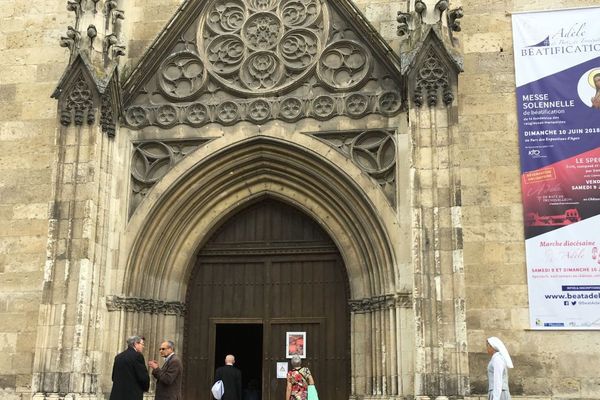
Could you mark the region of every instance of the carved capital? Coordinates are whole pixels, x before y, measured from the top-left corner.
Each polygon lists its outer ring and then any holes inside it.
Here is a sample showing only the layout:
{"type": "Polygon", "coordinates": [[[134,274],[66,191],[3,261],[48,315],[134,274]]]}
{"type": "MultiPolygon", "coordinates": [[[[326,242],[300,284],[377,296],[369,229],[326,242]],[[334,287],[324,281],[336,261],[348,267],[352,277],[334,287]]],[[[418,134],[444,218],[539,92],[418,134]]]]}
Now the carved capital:
{"type": "Polygon", "coordinates": [[[397,294],[392,294],[357,300],[350,300],[349,304],[352,313],[366,313],[383,310],[398,308],[412,308],[412,295],[409,293],[399,293],[397,294]]]}
{"type": "Polygon", "coordinates": [[[106,297],[106,304],[108,312],[123,311],[137,313],[157,314],[168,315],[184,316],[186,308],[184,303],[176,301],[166,301],[151,299],[129,297],[111,296],[106,297]]]}

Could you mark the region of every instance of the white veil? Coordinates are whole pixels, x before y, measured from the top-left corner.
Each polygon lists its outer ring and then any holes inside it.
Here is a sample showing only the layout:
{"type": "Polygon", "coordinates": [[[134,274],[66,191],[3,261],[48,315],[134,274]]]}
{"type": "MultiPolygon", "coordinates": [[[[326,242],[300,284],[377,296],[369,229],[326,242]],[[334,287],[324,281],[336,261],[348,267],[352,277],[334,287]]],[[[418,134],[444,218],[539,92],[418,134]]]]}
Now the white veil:
{"type": "Polygon", "coordinates": [[[504,344],[499,338],[495,337],[491,337],[487,339],[487,341],[492,348],[497,351],[498,351],[505,361],[507,365],[508,368],[513,368],[513,365],[512,360],[505,345],[504,344]]]}

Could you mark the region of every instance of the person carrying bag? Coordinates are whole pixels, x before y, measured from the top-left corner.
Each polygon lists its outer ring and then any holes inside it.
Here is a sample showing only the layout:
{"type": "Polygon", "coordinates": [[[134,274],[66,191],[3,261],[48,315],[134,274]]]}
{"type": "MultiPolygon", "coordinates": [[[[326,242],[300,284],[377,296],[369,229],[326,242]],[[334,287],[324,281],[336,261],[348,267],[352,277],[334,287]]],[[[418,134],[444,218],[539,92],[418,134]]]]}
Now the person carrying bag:
{"type": "Polygon", "coordinates": [[[318,395],[311,372],[307,367],[301,367],[301,360],[299,356],[292,356],[291,363],[292,369],[288,372],[287,377],[286,400],[318,400],[318,395]]]}

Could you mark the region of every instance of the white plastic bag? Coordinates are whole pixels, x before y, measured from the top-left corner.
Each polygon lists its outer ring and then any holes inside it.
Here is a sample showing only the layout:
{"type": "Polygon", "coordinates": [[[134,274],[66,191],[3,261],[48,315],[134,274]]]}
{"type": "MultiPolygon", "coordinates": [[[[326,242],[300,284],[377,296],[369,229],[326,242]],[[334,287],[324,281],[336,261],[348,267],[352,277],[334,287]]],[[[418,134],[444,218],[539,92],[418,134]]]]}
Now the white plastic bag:
{"type": "Polygon", "coordinates": [[[224,388],[222,380],[217,380],[213,385],[211,389],[212,394],[213,396],[216,400],[220,400],[222,397],[224,393],[224,388]]]}

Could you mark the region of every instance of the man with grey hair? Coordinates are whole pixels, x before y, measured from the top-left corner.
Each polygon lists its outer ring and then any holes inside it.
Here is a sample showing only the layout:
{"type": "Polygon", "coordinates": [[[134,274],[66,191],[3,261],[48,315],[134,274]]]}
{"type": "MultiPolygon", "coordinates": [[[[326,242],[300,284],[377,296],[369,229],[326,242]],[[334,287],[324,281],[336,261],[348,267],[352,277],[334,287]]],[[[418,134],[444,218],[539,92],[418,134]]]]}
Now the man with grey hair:
{"type": "Polygon", "coordinates": [[[149,377],[142,352],[144,348],[144,338],[139,336],[132,336],[127,339],[127,349],[116,356],[114,360],[112,375],[113,386],[111,392],[109,400],[143,400],[143,392],[149,391],[149,377]]]}
{"type": "Polygon", "coordinates": [[[165,361],[162,367],[159,367],[158,362],[154,360],[149,361],[148,365],[152,368],[152,374],[156,380],[156,389],[155,400],[182,400],[182,395],[181,391],[183,366],[181,361],[174,352],[175,346],[174,342],[170,340],[164,340],[159,348],[159,352],[165,361]]]}

